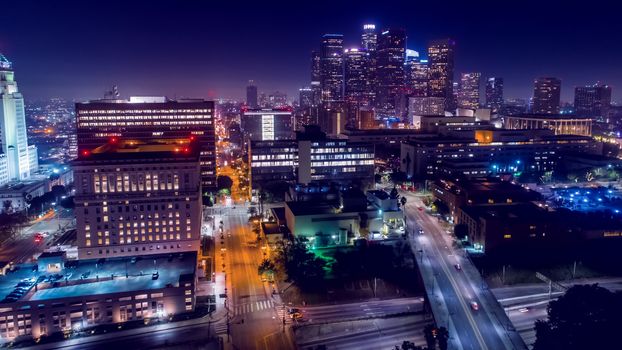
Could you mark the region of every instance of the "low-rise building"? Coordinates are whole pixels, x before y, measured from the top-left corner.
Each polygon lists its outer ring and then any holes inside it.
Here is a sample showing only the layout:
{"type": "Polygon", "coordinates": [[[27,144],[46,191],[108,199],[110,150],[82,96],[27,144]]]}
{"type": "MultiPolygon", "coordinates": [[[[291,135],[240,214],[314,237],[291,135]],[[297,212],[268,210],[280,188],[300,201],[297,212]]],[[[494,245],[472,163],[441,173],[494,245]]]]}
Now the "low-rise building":
{"type": "Polygon", "coordinates": [[[31,337],[36,338],[61,332],[67,333],[105,324],[121,324],[131,321],[164,319],[174,315],[193,311],[195,307],[196,263],[196,252],[188,252],[172,255],[152,255],[147,258],[133,257],[66,261],[63,253],[43,253],[36,264],[17,265],[14,270],[0,277],[0,337],[4,340],[13,340],[20,337],[31,337]]]}

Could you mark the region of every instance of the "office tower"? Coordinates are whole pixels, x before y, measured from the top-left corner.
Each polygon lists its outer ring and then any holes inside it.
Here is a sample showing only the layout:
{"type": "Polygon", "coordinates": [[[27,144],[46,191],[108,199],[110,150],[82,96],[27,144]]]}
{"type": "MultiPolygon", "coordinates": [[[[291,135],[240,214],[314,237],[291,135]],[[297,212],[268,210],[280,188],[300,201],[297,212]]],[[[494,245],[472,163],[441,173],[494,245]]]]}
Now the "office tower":
{"type": "Polygon", "coordinates": [[[376,97],[377,101],[376,105],[380,114],[384,116],[395,116],[396,105],[398,96],[404,93],[404,68],[406,45],[406,34],[404,30],[400,29],[390,29],[381,33],[378,41],[377,58],[377,67],[376,71],[378,83],[376,97]]]}
{"type": "Polygon", "coordinates": [[[338,101],[343,99],[343,35],[339,34],[325,34],[322,38],[320,57],[320,80],[322,97],[322,101],[338,101]]]}
{"type": "Polygon", "coordinates": [[[5,184],[10,181],[19,181],[28,179],[38,168],[38,162],[37,147],[28,145],[27,130],[25,119],[24,100],[22,95],[19,91],[15,80],[11,62],[4,56],[0,53],[0,138],[2,150],[2,154],[0,154],[0,185],[5,184]]]}
{"type": "Polygon", "coordinates": [[[293,121],[291,108],[283,108],[279,109],[243,109],[241,117],[241,128],[246,139],[252,141],[292,139],[293,135],[293,121]]]}
{"type": "Polygon", "coordinates": [[[361,47],[366,50],[369,56],[369,63],[367,66],[367,78],[370,89],[369,94],[370,95],[369,100],[370,105],[375,106],[376,101],[377,81],[377,75],[376,71],[377,67],[377,53],[378,35],[374,24],[365,24],[363,27],[363,33],[361,39],[361,47]]]}
{"type": "Polygon", "coordinates": [[[405,82],[407,94],[411,96],[426,96],[428,91],[429,71],[428,61],[420,59],[419,53],[413,50],[406,50],[406,59],[404,68],[405,70],[405,82]]]}
{"type": "Polygon", "coordinates": [[[272,108],[280,108],[288,106],[287,99],[287,95],[288,94],[277,91],[274,92],[268,95],[268,98],[267,107],[272,108]]]}
{"type": "Polygon", "coordinates": [[[501,112],[504,116],[513,115],[518,115],[526,113],[527,109],[527,102],[522,99],[509,99],[503,102],[503,106],[501,112]]]}
{"type": "Polygon", "coordinates": [[[462,73],[460,81],[460,87],[458,91],[458,107],[460,108],[473,110],[474,111],[478,109],[480,105],[480,96],[479,92],[480,86],[480,81],[481,73],[462,73]]]}
{"type": "Polygon", "coordinates": [[[376,51],[377,47],[378,40],[378,36],[376,30],[376,26],[373,24],[365,24],[363,27],[363,33],[361,37],[361,47],[366,50],[371,51],[376,51]]]}
{"type": "Polygon", "coordinates": [[[249,84],[246,88],[246,104],[251,108],[257,108],[258,104],[258,90],[256,85],[255,85],[253,80],[249,80],[249,84]]]}
{"type": "Polygon", "coordinates": [[[497,77],[489,77],[486,82],[485,96],[486,100],[485,104],[487,108],[490,108],[493,113],[498,113],[501,109],[504,103],[503,96],[503,78],[497,77]]]}
{"type": "Polygon", "coordinates": [[[414,96],[408,98],[408,120],[410,124],[416,128],[420,128],[421,116],[443,116],[445,109],[445,99],[441,97],[434,97],[424,96],[422,97],[414,96]]]}
{"type": "Polygon", "coordinates": [[[88,152],[82,152],[73,164],[75,183],[75,211],[78,231],[77,240],[79,258],[98,258],[198,251],[202,216],[201,185],[199,158],[200,147],[197,139],[159,140],[155,139],[144,141],[111,138],[107,143],[88,152]]]}
{"type": "Polygon", "coordinates": [[[361,107],[369,107],[372,99],[371,91],[371,86],[368,75],[369,73],[368,67],[370,63],[369,54],[366,50],[353,48],[354,49],[346,49],[344,53],[344,90],[345,100],[347,104],[347,125],[355,129],[358,124],[358,113],[361,107]]]}
{"type": "Polygon", "coordinates": [[[299,89],[299,105],[301,109],[307,109],[313,106],[313,101],[314,93],[313,89],[309,87],[307,87],[299,89]]]}
{"type": "Polygon", "coordinates": [[[600,117],[606,117],[611,104],[611,95],[612,91],[611,86],[594,84],[596,85],[588,86],[576,87],[574,101],[575,114],[579,116],[600,117]]]}
{"type": "Polygon", "coordinates": [[[543,77],[535,80],[534,82],[533,105],[532,110],[534,114],[559,114],[560,108],[561,80],[553,77],[543,77]]]}
{"type": "Polygon", "coordinates": [[[321,103],[321,99],[322,95],[321,90],[321,59],[320,55],[317,51],[313,51],[311,57],[311,88],[313,91],[313,100],[312,106],[316,107],[321,103]]]}
{"type": "Polygon", "coordinates": [[[448,39],[433,41],[428,48],[428,57],[430,70],[429,91],[429,96],[436,97],[441,97],[445,99],[445,111],[453,111],[455,107],[453,95],[454,71],[454,61],[455,41],[448,39]]]}
{"type": "Polygon", "coordinates": [[[214,117],[214,102],[197,99],[169,100],[164,97],[132,97],[128,100],[114,99],[95,100],[76,104],[76,123],[79,154],[85,154],[107,142],[112,138],[123,140],[147,141],[154,138],[163,139],[185,139],[189,137],[197,138],[200,148],[200,160],[203,191],[213,190],[216,186],[216,161],[214,117]]]}

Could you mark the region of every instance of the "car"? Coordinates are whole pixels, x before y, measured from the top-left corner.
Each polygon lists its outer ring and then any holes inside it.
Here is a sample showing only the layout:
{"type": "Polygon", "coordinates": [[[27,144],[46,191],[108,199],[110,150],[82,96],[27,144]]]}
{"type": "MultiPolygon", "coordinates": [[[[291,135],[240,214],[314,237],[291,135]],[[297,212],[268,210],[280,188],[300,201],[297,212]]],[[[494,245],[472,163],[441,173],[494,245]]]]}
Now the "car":
{"type": "Polygon", "coordinates": [[[479,306],[477,302],[476,301],[472,301],[471,300],[470,305],[472,309],[472,310],[477,311],[479,310],[479,306]]]}
{"type": "Polygon", "coordinates": [[[421,236],[424,232],[423,229],[420,228],[418,231],[418,232],[421,236]]]}
{"type": "Polygon", "coordinates": [[[461,270],[461,266],[462,265],[458,264],[453,265],[455,266],[456,270],[460,271],[461,270]]]}
{"type": "Polygon", "coordinates": [[[300,309],[296,308],[289,308],[288,311],[288,313],[292,319],[299,319],[303,317],[302,312],[300,309]]]}
{"type": "Polygon", "coordinates": [[[528,312],[529,310],[529,308],[525,307],[518,309],[519,312],[524,313],[528,312]]]}

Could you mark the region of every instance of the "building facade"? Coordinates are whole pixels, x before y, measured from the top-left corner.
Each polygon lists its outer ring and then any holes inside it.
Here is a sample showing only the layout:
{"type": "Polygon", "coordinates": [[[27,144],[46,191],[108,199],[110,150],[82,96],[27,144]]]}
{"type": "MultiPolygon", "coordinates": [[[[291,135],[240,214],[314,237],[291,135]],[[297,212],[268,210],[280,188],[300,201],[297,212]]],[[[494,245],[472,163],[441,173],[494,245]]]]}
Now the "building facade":
{"type": "Polygon", "coordinates": [[[544,115],[527,114],[515,115],[505,117],[506,123],[505,127],[509,129],[550,129],[554,131],[555,135],[573,135],[592,136],[592,119],[589,117],[584,117],[569,115],[552,115],[548,114],[544,115]]]}
{"type": "Polygon", "coordinates": [[[390,29],[382,32],[378,39],[376,76],[377,80],[376,105],[379,115],[390,116],[396,116],[396,106],[399,95],[404,93],[404,68],[406,49],[406,34],[404,30],[400,29],[390,29]]]}
{"type": "Polygon", "coordinates": [[[481,73],[461,73],[460,88],[458,94],[458,107],[475,111],[480,107],[480,81],[481,73]]]}
{"type": "Polygon", "coordinates": [[[22,95],[19,91],[15,80],[11,62],[4,56],[0,53],[0,140],[4,159],[0,164],[3,168],[0,172],[6,173],[6,177],[0,175],[0,185],[4,184],[10,181],[19,181],[28,179],[38,168],[38,162],[37,147],[28,145],[27,130],[25,118],[24,100],[22,95]]]}
{"type": "Polygon", "coordinates": [[[534,83],[533,104],[532,113],[537,114],[560,114],[560,108],[561,80],[551,77],[543,77],[535,80],[534,83]]]}
{"type": "Polygon", "coordinates": [[[454,72],[454,61],[455,41],[448,39],[431,42],[428,48],[428,57],[430,69],[429,92],[427,96],[445,98],[445,111],[453,111],[455,108],[453,94],[454,72]]]}
{"type": "Polygon", "coordinates": [[[242,111],[241,122],[241,128],[247,140],[254,141],[281,140],[293,138],[293,118],[291,108],[282,108],[280,109],[248,109],[242,111]]]}
{"type": "Polygon", "coordinates": [[[444,115],[445,107],[445,99],[441,97],[408,97],[408,116],[410,125],[417,129],[421,127],[421,117],[431,115],[436,116],[440,116],[444,115]]]}
{"type": "Polygon", "coordinates": [[[575,87],[575,91],[574,102],[575,114],[579,116],[598,117],[602,118],[607,117],[609,109],[611,105],[611,96],[612,90],[610,86],[604,85],[594,85],[592,86],[575,87]]]}
{"type": "Polygon", "coordinates": [[[503,78],[497,77],[491,77],[486,80],[485,97],[485,106],[491,109],[492,113],[498,113],[502,108],[504,103],[503,86],[503,78]]]}
{"type": "Polygon", "coordinates": [[[407,53],[405,65],[405,80],[406,92],[409,96],[422,97],[427,96],[428,91],[429,73],[429,69],[428,60],[420,59],[419,54],[411,50],[407,50],[407,53]]]}
{"type": "Polygon", "coordinates": [[[338,101],[343,99],[343,85],[344,81],[343,68],[343,35],[339,34],[325,34],[322,39],[320,54],[320,80],[322,101],[338,101]]]}
{"type": "Polygon", "coordinates": [[[78,232],[77,239],[79,258],[95,258],[198,251],[201,226],[201,193],[199,164],[198,159],[200,146],[197,141],[171,143],[167,141],[159,143],[120,142],[103,145],[86,154],[82,153],[73,165],[76,191],[74,202],[78,232]]]}
{"type": "Polygon", "coordinates": [[[246,105],[251,108],[257,108],[258,106],[258,91],[257,86],[253,83],[255,82],[251,80],[250,79],[249,84],[246,88],[246,105]]]}
{"type": "Polygon", "coordinates": [[[108,142],[112,139],[124,140],[147,141],[155,138],[176,140],[181,139],[196,138],[200,146],[201,179],[203,191],[216,189],[216,164],[214,102],[197,99],[169,100],[163,97],[149,98],[140,97],[127,100],[98,100],[81,103],[76,103],[76,120],[79,154],[87,154],[99,146],[108,142]]]}

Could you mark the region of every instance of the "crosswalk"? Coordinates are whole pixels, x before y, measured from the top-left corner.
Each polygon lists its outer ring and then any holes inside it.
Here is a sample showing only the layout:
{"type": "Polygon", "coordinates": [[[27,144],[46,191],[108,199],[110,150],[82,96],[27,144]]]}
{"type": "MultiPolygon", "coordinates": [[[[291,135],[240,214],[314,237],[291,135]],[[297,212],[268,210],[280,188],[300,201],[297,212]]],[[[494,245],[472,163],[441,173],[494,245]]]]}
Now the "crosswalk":
{"type": "Polygon", "coordinates": [[[212,325],[214,330],[215,334],[226,334],[227,332],[227,323],[225,322],[221,322],[212,325]]]}
{"type": "Polygon", "coordinates": [[[241,315],[258,311],[269,309],[274,307],[274,302],[271,300],[264,300],[262,301],[254,302],[243,304],[237,305],[233,308],[232,312],[234,316],[241,315]]]}
{"type": "Polygon", "coordinates": [[[278,307],[276,310],[278,319],[281,320],[283,320],[284,319],[286,324],[292,323],[293,321],[286,309],[285,309],[282,307],[278,307]]]}

